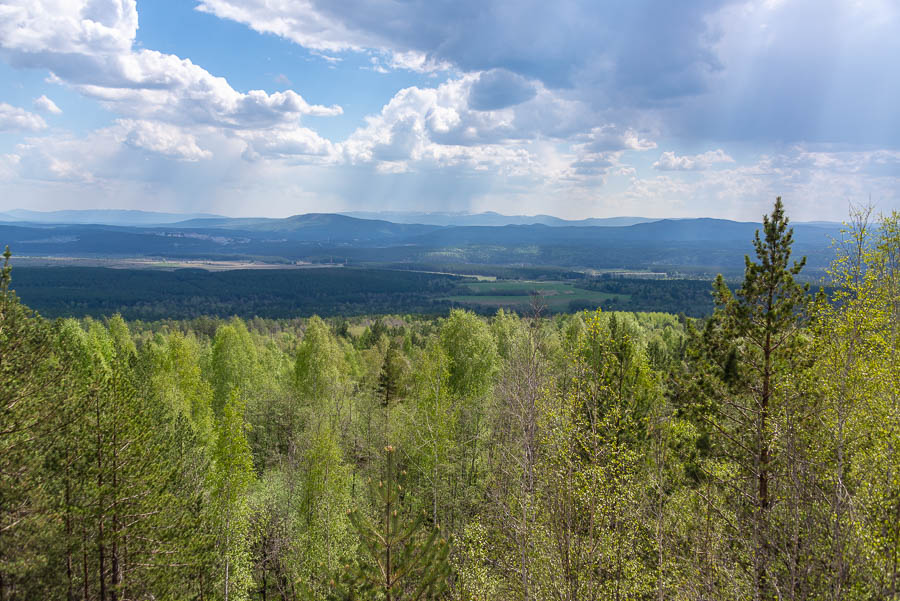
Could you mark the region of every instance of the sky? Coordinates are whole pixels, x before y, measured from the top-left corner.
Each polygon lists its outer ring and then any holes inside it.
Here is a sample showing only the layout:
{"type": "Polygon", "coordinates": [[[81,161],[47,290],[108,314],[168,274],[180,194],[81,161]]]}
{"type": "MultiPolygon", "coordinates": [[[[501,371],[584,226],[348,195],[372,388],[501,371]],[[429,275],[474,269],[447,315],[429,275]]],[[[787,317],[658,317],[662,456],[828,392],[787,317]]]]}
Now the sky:
{"type": "Polygon", "coordinates": [[[781,195],[793,220],[842,220],[851,205],[873,205],[880,211],[900,209],[900,3],[895,0],[555,0],[0,0],[0,208],[42,210],[114,208],[279,217],[308,212],[391,211],[542,213],[567,218],[624,216],[759,219],[781,195]]]}

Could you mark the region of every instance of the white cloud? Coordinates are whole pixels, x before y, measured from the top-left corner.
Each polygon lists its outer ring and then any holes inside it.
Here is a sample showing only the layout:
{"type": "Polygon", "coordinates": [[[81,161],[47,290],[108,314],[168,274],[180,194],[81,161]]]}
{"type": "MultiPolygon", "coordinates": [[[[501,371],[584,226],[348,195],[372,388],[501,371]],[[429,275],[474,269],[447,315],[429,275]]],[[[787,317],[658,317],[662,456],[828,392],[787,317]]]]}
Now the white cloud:
{"type": "Polygon", "coordinates": [[[114,55],[130,52],[138,25],[138,18],[135,0],[5,0],[0,9],[0,43],[4,48],[28,55],[85,56],[114,55]]]}
{"type": "Polygon", "coordinates": [[[671,171],[694,171],[710,169],[716,164],[723,163],[734,163],[734,159],[727,154],[721,149],[712,150],[701,154],[677,156],[673,151],[663,152],[659,160],[653,163],[653,168],[658,170],[671,171]]]}
{"type": "Polygon", "coordinates": [[[896,207],[900,202],[900,152],[883,150],[871,151],[847,151],[811,150],[801,147],[795,147],[776,154],[759,156],[755,161],[745,164],[727,164],[725,168],[694,172],[689,175],[675,171],[653,177],[633,177],[624,194],[630,201],[648,209],[649,214],[676,216],[718,216],[755,221],[770,208],[775,196],[783,196],[790,215],[795,221],[824,219],[839,220],[845,217],[850,203],[866,202],[870,199],[880,208],[896,207]]]}
{"type": "MultiPolygon", "coordinates": [[[[848,201],[867,198],[900,207],[900,153],[896,152],[897,114],[890,102],[899,81],[884,49],[896,49],[897,9],[889,0],[848,3],[824,0],[834,14],[818,22],[807,17],[823,11],[814,0],[763,3],[756,0],[711,0],[687,5],[638,0],[611,9],[588,0],[561,2],[472,0],[444,3],[427,0],[199,0],[199,9],[302,44],[337,68],[354,68],[343,52],[365,52],[373,70],[406,69],[450,78],[400,90],[342,142],[326,139],[308,127],[305,117],[341,115],[341,107],[317,105],[295,92],[240,91],[189,59],[137,46],[138,15],[135,0],[0,0],[0,57],[12,65],[50,70],[52,80],[98,101],[118,118],[110,125],[78,138],[59,133],[29,138],[11,154],[0,155],[0,176],[24,191],[33,179],[32,193],[97,203],[181,202],[183,207],[256,213],[270,209],[242,202],[256,195],[281,202],[271,211],[297,212],[291,200],[301,194],[309,210],[389,202],[424,209],[443,208],[547,211],[577,217],[603,212],[758,218],[778,193],[789,199],[799,218],[841,217],[848,201]],[[693,155],[681,154],[699,138],[711,149],[735,139],[752,159],[737,162],[720,149],[693,155]],[[783,130],[778,152],[751,143],[783,130]],[[655,162],[647,157],[661,139],[672,145],[655,162]],[[865,152],[829,145],[850,140],[865,152]]],[[[40,113],[54,114],[52,101],[44,96],[35,100],[35,113],[0,103],[0,130],[35,133],[48,128],[40,113]]]]}
{"type": "Polygon", "coordinates": [[[5,131],[19,131],[32,132],[46,129],[47,125],[43,118],[38,115],[29,112],[21,108],[4,103],[0,103],[0,132],[5,131]]]}
{"type": "Polygon", "coordinates": [[[380,172],[396,173],[422,167],[454,167],[479,171],[494,169],[508,176],[541,176],[553,179],[565,176],[569,160],[563,160],[555,146],[566,144],[566,136],[585,128],[591,119],[589,110],[581,103],[569,100],[535,82],[525,83],[522,78],[491,75],[489,92],[476,91],[485,74],[475,73],[449,80],[433,88],[412,87],[401,90],[384,106],[379,114],[368,117],[366,125],[356,130],[339,148],[350,164],[375,163],[380,172]],[[509,93],[501,88],[506,82],[512,89],[509,93]],[[531,87],[532,91],[524,93],[524,87],[531,87]],[[489,106],[500,107],[490,111],[489,106]]]}
{"type": "Polygon", "coordinates": [[[200,0],[198,9],[292,41],[312,50],[366,52],[378,58],[373,69],[406,67],[425,71],[446,64],[466,74],[501,69],[568,93],[600,110],[618,114],[611,121],[635,123],[634,115],[653,116],[665,126],[661,132],[668,139],[724,141],[754,139],[787,143],[852,141],[859,144],[896,147],[900,142],[900,119],[892,101],[900,94],[900,73],[891,57],[900,55],[900,6],[896,1],[794,0],[789,2],[753,0],[707,0],[685,3],[644,0],[608,3],[585,0],[540,1],[460,0],[450,3],[431,0],[292,0],[200,0]],[[415,60],[390,59],[408,53],[415,60]]]}
{"type": "Polygon", "coordinates": [[[62,114],[62,110],[49,98],[45,95],[42,95],[33,101],[33,106],[40,111],[57,115],[62,114]]]}
{"type": "Polygon", "coordinates": [[[592,127],[589,132],[573,136],[577,143],[572,145],[574,157],[569,166],[569,176],[573,182],[579,182],[583,185],[597,185],[605,182],[606,175],[631,175],[635,168],[621,162],[625,151],[642,152],[656,148],[657,144],[634,129],[611,124],[592,127]]]}
{"type": "Polygon", "coordinates": [[[310,105],[303,97],[291,90],[269,94],[258,89],[243,93],[235,91],[224,78],[213,76],[189,60],[148,50],[118,57],[106,74],[115,80],[102,85],[72,81],[81,92],[96,99],[119,114],[145,119],[163,120],[179,124],[199,124],[241,129],[252,129],[270,127],[297,122],[303,115],[330,116],[341,114],[342,109],[337,106],[310,105]]]}
{"type": "MultiPolygon", "coordinates": [[[[274,3],[264,0],[244,0],[237,2],[230,0],[200,0],[197,10],[244,24],[261,33],[274,34],[292,41],[319,54],[323,59],[332,62],[337,61],[341,58],[324,54],[348,51],[363,51],[370,50],[385,56],[373,57],[373,69],[386,72],[386,67],[426,73],[450,69],[449,61],[437,59],[426,52],[396,44],[379,32],[370,32],[347,23],[338,16],[316,6],[316,2],[308,0],[282,1],[274,3]]],[[[363,12],[372,7],[356,7],[363,12]]]]}
{"type": "Polygon", "coordinates": [[[639,98],[642,103],[688,96],[705,90],[707,77],[721,67],[712,47],[716,37],[708,24],[708,17],[720,7],[739,0],[708,0],[686,4],[659,3],[655,0],[637,0],[627,3],[599,3],[592,0],[565,0],[555,3],[536,0],[458,0],[452,3],[429,0],[352,0],[344,3],[327,0],[200,0],[198,10],[244,24],[257,31],[277,35],[312,50],[334,52],[353,51],[392,57],[374,67],[377,71],[386,67],[431,71],[451,67],[467,73],[501,68],[541,82],[552,89],[577,88],[606,101],[639,98]],[[653,40],[653,51],[647,51],[647,39],[653,40]]]}
{"type": "Polygon", "coordinates": [[[20,180],[36,182],[58,182],[77,183],[94,182],[94,177],[91,168],[104,160],[108,160],[112,153],[112,149],[119,144],[112,141],[107,130],[100,130],[83,139],[75,138],[69,135],[47,136],[30,138],[16,146],[16,155],[20,158],[17,162],[17,174],[20,180]]]}
{"type": "Polygon", "coordinates": [[[320,136],[315,132],[307,128],[296,127],[241,132],[236,135],[248,145],[243,156],[249,160],[258,160],[262,158],[296,158],[301,157],[307,161],[319,160],[325,162],[329,161],[336,151],[334,144],[320,136]]]}
{"type": "Polygon", "coordinates": [[[179,128],[166,123],[120,119],[116,123],[120,131],[119,136],[125,144],[135,148],[139,148],[165,156],[181,160],[193,161],[212,158],[212,152],[200,148],[195,137],[179,128]]]}
{"type": "Polygon", "coordinates": [[[242,23],[261,33],[270,33],[284,37],[310,49],[331,52],[338,52],[346,50],[359,50],[365,47],[375,47],[380,44],[375,37],[352,31],[346,27],[338,20],[330,18],[316,9],[309,0],[299,0],[292,2],[280,1],[274,4],[264,0],[248,0],[240,2],[233,2],[229,0],[200,0],[197,10],[242,23]]]}
{"type": "Polygon", "coordinates": [[[630,128],[623,128],[614,124],[608,124],[592,128],[590,132],[577,138],[583,141],[584,150],[591,152],[603,152],[628,150],[643,151],[654,149],[658,146],[654,141],[644,138],[642,134],[630,128]]]}
{"type": "Polygon", "coordinates": [[[200,124],[239,129],[256,129],[294,124],[304,115],[327,116],[342,114],[341,106],[310,105],[301,95],[291,90],[269,93],[257,89],[243,94],[233,89],[224,78],[214,76],[188,59],[145,49],[135,50],[133,46],[137,27],[137,12],[134,0],[85,0],[61,2],[57,0],[13,0],[0,9],[0,44],[6,57],[15,65],[49,69],[57,80],[73,86],[82,93],[96,99],[118,114],[135,119],[150,119],[180,125],[200,124]]]}
{"type": "Polygon", "coordinates": [[[395,51],[389,53],[389,66],[394,69],[405,69],[416,72],[423,73],[431,73],[450,70],[453,66],[449,62],[436,59],[423,52],[415,51],[395,51]]]}

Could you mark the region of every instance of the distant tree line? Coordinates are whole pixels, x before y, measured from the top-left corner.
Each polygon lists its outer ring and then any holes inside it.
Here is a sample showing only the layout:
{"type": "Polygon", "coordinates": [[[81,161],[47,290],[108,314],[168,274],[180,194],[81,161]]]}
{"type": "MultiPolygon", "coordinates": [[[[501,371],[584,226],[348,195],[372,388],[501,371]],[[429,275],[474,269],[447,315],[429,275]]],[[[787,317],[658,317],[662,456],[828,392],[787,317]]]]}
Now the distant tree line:
{"type": "MultiPolygon", "coordinates": [[[[114,269],[95,267],[19,267],[13,288],[29,305],[47,317],[103,317],[118,314],[129,320],[193,319],[205,316],[281,319],[317,314],[322,316],[400,313],[447,314],[452,306],[444,297],[474,294],[458,276],[387,269],[325,268],[288,270],[239,270],[212,272],[199,269],[158,270],[148,269],[114,269]]],[[[585,289],[619,295],[604,302],[602,308],[610,310],[682,313],[691,317],[710,316],[714,307],[709,280],[613,280],[589,279],[579,273],[554,270],[516,268],[488,270],[515,279],[549,279],[563,277],[585,289]]],[[[569,313],[596,309],[597,303],[574,301],[568,306],[569,313]]],[[[491,296],[521,296],[521,290],[496,290],[491,296]]],[[[528,313],[529,305],[524,300],[521,306],[511,307],[520,314],[528,313]]],[[[487,306],[472,308],[486,316],[496,309],[487,306]]]]}
{"type": "Polygon", "coordinates": [[[117,313],[128,319],[154,320],[170,318],[191,319],[205,315],[277,318],[287,318],[299,315],[345,315],[398,312],[447,313],[449,305],[436,299],[452,291],[461,278],[446,275],[380,270],[332,268],[208,271],[200,269],[178,269],[171,271],[148,269],[115,269],[96,267],[69,267],[29,268],[16,268],[15,290],[25,301],[48,317],[112,316],[117,313]]]}

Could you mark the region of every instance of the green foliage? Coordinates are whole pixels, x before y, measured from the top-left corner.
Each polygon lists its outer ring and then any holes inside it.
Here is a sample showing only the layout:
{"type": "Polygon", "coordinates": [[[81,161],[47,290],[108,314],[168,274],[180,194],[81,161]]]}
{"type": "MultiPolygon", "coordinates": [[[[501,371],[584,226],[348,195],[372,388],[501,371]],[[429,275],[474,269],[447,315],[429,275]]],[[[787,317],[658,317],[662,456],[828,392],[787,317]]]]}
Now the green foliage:
{"type": "Polygon", "coordinates": [[[213,408],[216,415],[221,415],[224,406],[237,390],[247,393],[253,391],[261,376],[257,368],[258,354],[252,338],[243,321],[235,318],[228,324],[218,328],[213,341],[210,364],[210,378],[214,385],[213,408]]]}
{"type": "Polygon", "coordinates": [[[373,521],[357,510],[350,511],[349,517],[360,538],[360,545],[364,553],[353,565],[347,565],[338,585],[337,596],[346,599],[383,599],[387,601],[413,601],[436,598],[446,589],[449,576],[448,558],[450,546],[440,535],[440,529],[436,524],[428,534],[423,533],[424,513],[411,519],[404,511],[402,505],[403,487],[398,480],[394,447],[385,447],[386,460],[381,480],[369,482],[377,513],[373,521]]]}
{"type": "Polygon", "coordinates": [[[896,392],[900,389],[900,343],[897,324],[900,317],[900,214],[895,212],[870,223],[871,210],[856,211],[838,250],[838,258],[829,274],[837,292],[833,303],[818,299],[812,331],[819,368],[812,386],[818,395],[815,464],[822,467],[816,472],[823,526],[819,537],[822,553],[833,573],[824,586],[831,594],[850,599],[897,597],[900,575],[896,558],[900,556],[900,531],[897,516],[900,511],[900,403],[896,392]]]}
{"type": "Polygon", "coordinates": [[[46,567],[42,549],[52,540],[53,522],[42,515],[45,504],[52,502],[43,488],[42,464],[50,456],[54,430],[61,422],[53,410],[53,404],[64,392],[65,366],[58,363],[53,347],[54,335],[52,328],[19,302],[14,292],[8,289],[12,274],[9,265],[10,253],[8,247],[4,255],[4,265],[0,273],[0,581],[0,595],[4,587],[11,591],[11,597],[26,598],[34,583],[31,579],[46,567]],[[35,514],[43,516],[38,519],[31,519],[35,514]]]}
{"type": "Polygon", "coordinates": [[[222,599],[239,601],[247,599],[252,582],[250,547],[250,510],[248,494],[255,480],[251,451],[245,433],[246,427],[243,418],[244,405],[236,389],[222,408],[222,415],[217,429],[210,473],[211,514],[216,523],[216,549],[220,559],[218,572],[215,576],[222,599]]]}
{"type": "Polygon", "coordinates": [[[308,322],[297,353],[294,371],[295,382],[298,394],[308,402],[317,404],[332,400],[344,392],[346,368],[342,351],[328,326],[318,316],[313,316],[308,322]]]}
{"type": "Polygon", "coordinates": [[[722,455],[730,458],[735,471],[720,483],[731,488],[730,510],[734,512],[741,546],[740,557],[749,558],[751,590],[757,598],[772,598],[777,590],[786,587],[797,589],[806,564],[814,560],[806,525],[783,513],[783,507],[811,505],[804,474],[794,470],[809,458],[809,441],[802,436],[813,416],[809,399],[795,389],[806,367],[805,338],[799,333],[808,301],[808,285],[799,285],[795,279],[805,265],[805,259],[791,263],[792,234],[779,196],[771,215],[763,218],[764,239],[757,230],[754,241],[756,262],[747,255],[744,282],[733,297],[720,276],[715,283],[717,314],[713,320],[721,324],[719,347],[727,349],[721,404],[713,421],[713,436],[722,455]]]}
{"type": "MultiPolygon", "coordinates": [[[[837,249],[838,258],[814,305],[799,280],[803,262],[791,262],[792,234],[779,202],[757,236],[739,288],[716,283],[716,313],[701,321],[669,314],[604,311],[545,317],[537,304],[522,316],[501,310],[489,320],[459,309],[442,318],[407,315],[296,319],[95,320],[48,322],[24,306],[10,287],[9,253],[0,274],[0,599],[171,600],[245,599],[287,601],[324,598],[567,601],[586,599],[897,599],[900,547],[900,396],[900,217],[857,214],[837,249]]],[[[352,290],[357,271],[331,270],[291,275],[308,283],[282,283],[304,298],[317,293],[311,279],[357,300],[384,301],[365,278],[352,290]]],[[[392,280],[402,294],[447,295],[444,276],[405,274],[392,280]]],[[[663,297],[666,282],[599,280],[582,284],[633,296],[663,297]]],[[[173,272],[187,289],[202,278],[227,288],[243,277],[173,272]]],[[[676,302],[692,303],[700,294],[693,283],[672,285],[676,302]]],[[[122,295],[147,292],[118,273],[122,295]]],[[[261,290],[248,311],[269,303],[271,289],[261,290]]],[[[268,286],[263,275],[248,278],[251,285],[268,286]]]]}
{"type": "Polygon", "coordinates": [[[383,404],[386,408],[391,402],[404,394],[404,386],[406,377],[409,370],[409,364],[398,347],[392,343],[385,354],[382,364],[378,379],[378,390],[383,404]]]}
{"type": "Polygon", "coordinates": [[[11,266],[9,265],[9,261],[12,255],[8,245],[6,246],[3,254],[4,262],[3,266],[0,270],[0,293],[6,295],[8,291],[11,280],[11,266]]]}
{"type": "Polygon", "coordinates": [[[492,379],[496,371],[498,358],[494,339],[487,325],[472,313],[454,309],[441,327],[440,338],[449,360],[449,384],[454,394],[464,397],[477,397],[487,394],[491,387],[492,379]]]}
{"type": "Polygon", "coordinates": [[[451,305],[439,299],[450,293],[460,278],[446,275],[389,270],[344,268],[207,271],[200,269],[159,270],[64,266],[49,268],[16,268],[16,287],[21,297],[44,314],[54,317],[101,317],[120,313],[130,320],[193,319],[212,315],[226,319],[236,315],[246,320],[258,316],[268,318],[291,318],[316,314],[326,316],[346,316],[389,312],[446,313],[451,305]]]}
{"type": "Polygon", "coordinates": [[[157,335],[142,348],[142,355],[151,388],[169,407],[174,414],[188,419],[195,433],[203,440],[210,440],[213,428],[212,413],[213,390],[208,381],[203,378],[201,367],[202,357],[202,346],[193,334],[184,335],[180,332],[173,332],[167,336],[157,335]]]}
{"type": "Polygon", "coordinates": [[[543,400],[540,421],[542,455],[540,465],[550,538],[557,543],[545,551],[549,558],[548,585],[564,592],[565,598],[576,599],[593,593],[602,598],[637,598],[650,592],[652,568],[647,564],[650,546],[641,513],[640,458],[646,431],[646,415],[658,391],[647,366],[634,328],[615,315],[606,316],[598,312],[586,318],[586,330],[580,338],[574,358],[575,374],[571,385],[558,396],[543,400]]]}
{"type": "Polygon", "coordinates": [[[446,523],[450,518],[446,504],[450,482],[459,452],[459,442],[457,438],[460,418],[460,405],[453,402],[449,385],[449,357],[437,339],[431,339],[418,358],[418,369],[414,380],[413,399],[407,410],[405,432],[408,436],[407,453],[410,459],[410,469],[422,503],[422,507],[430,511],[433,523],[446,523]]]}

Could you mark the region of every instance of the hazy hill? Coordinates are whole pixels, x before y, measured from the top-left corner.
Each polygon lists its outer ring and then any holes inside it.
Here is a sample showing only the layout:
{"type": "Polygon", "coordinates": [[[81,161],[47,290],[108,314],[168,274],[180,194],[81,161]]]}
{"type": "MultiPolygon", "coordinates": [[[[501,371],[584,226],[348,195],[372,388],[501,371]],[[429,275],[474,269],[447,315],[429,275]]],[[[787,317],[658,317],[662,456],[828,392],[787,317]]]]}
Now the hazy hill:
{"type": "MultiPolygon", "coordinates": [[[[569,269],[642,269],[711,274],[721,271],[734,276],[741,273],[748,246],[760,224],[716,219],[661,220],[625,226],[549,226],[545,224],[492,226],[446,226],[396,223],[331,214],[308,214],[279,219],[202,218],[167,224],[138,226],[35,223],[0,224],[0,247],[8,243],[16,256],[111,257],[163,257],[171,259],[218,259],[280,262],[346,263],[356,265],[418,265],[421,270],[447,271],[447,265],[492,265],[551,266],[569,269]]],[[[840,233],[836,225],[794,224],[795,253],[809,257],[808,273],[813,276],[832,261],[831,241],[840,233]]]]}
{"type": "MultiPolygon", "coordinates": [[[[472,226],[445,228],[411,240],[411,242],[432,246],[470,244],[584,244],[593,245],[615,242],[629,243],[692,242],[747,243],[762,224],[715,219],[702,218],[700,219],[663,220],[620,227],[571,226],[565,227],[552,227],[544,225],[513,225],[498,227],[472,226]]],[[[802,224],[795,224],[795,241],[802,243],[826,243],[837,230],[832,228],[802,224]]]]}
{"type": "Polygon", "coordinates": [[[383,211],[379,212],[355,211],[340,214],[363,219],[375,219],[386,220],[396,223],[412,223],[448,226],[483,226],[528,225],[539,224],[556,227],[569,226],[586,226],[609,227],[625,226],[653,221],[654,219],[635,217],[591,218],[579,220],[566,220],[553,216],[540,214],[531,216],[517,215],[505,215],[494,212],[486,212],[474,214],[451,212],[429,212],[383,211]]]}
{"type": "Polygon", "coordinates": [[[298,241],[372,241],[405,238],[437,230],[440,226],[413,224],[400,224],[381,220],[359,219],[339,214],[311,213],[278,219],[264,218],[235,218],[195,219],[174,224],[178,228],[197,230],[224,230],[241,232],[246,235],[269,237],[275,235],[298,241]]]}

